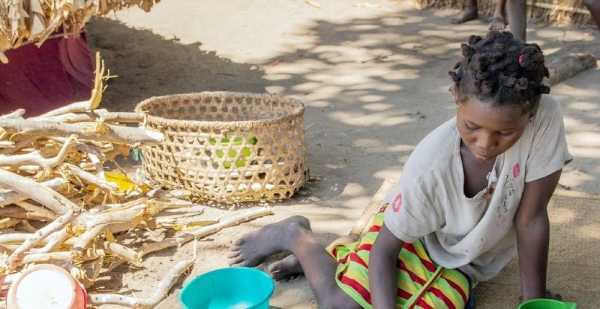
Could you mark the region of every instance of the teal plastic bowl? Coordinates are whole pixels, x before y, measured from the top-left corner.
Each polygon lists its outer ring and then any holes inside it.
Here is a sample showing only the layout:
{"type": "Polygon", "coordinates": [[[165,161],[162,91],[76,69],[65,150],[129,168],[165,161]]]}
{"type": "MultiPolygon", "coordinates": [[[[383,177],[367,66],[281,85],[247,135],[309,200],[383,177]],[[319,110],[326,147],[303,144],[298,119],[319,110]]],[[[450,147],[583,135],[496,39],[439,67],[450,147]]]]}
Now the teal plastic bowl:
{"type": "Polygon", "coordinates": [[[179,297],[180,303],[184,309],[269,309],[269,301],[274,289],[274,283],[271,277],[264,272],[253,268],[241,267],[231,267],[214,270],[203,274],[195,278],[186,285],[182,290],[179,297]]]}

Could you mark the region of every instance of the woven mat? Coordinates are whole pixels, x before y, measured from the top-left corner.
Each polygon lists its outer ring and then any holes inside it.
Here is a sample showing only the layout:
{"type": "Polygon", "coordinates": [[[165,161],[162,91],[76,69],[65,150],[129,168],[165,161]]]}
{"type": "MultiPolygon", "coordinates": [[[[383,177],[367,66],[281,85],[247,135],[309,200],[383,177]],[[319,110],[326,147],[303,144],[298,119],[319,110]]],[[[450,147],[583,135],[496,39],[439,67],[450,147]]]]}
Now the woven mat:
{"type": "MultiPolygon", "coordinates": [[[[554,292],[562,295],[564,300],[577,302],[580,308],[600,308],[600,197],[581,193],[562,190],[557,189],[549,205],[549,214],[551,225],[551,236],[548,271],[548,288],[554,292]]],[[[480,283],[475,289],[476,297],[476,308],[496,309],[516,308],[519,302],[520,294],[520,281],[518,265],[515,257],[499,275],[489,282],[480,283]]],[[[394,185],[396,181],[386,179],[349,234],[360,235],[369,226],[370,221],[388,190],[394,185]]]]}

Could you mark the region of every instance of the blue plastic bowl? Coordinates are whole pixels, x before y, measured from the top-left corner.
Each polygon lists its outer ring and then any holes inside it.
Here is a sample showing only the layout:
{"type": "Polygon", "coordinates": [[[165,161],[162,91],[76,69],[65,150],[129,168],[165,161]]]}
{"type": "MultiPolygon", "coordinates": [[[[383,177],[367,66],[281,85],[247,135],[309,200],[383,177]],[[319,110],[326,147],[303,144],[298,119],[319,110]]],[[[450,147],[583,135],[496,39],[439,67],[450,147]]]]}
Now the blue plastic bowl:
{"type": "Polygon", "coordinates": [[[231,267],[219,269],[205,273],[195,278],[186,285],[182,290],[179,297],[180,303],[184,309],[269,309],[269,301],[274,289],[274,283],[270,276],[264,272],[253,268],[241,267],[231,267]]]}

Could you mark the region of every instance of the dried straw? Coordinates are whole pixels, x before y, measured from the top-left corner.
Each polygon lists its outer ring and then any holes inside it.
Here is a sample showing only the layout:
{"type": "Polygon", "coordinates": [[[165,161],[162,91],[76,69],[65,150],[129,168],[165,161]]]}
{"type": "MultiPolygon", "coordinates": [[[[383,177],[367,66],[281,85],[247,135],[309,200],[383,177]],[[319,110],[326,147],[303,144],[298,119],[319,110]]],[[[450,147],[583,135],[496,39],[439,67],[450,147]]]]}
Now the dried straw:
{"type": "Polygon", "coordinates": [[[17,48],[23,44],[35,43],[39,46],[54,33],[59,29],[69,29],[62,35],[78,35],[89,19],[95,15],[105,15],[113,11],[117,11],[127,8],[137,6],[147,12],[161,0],[43,0],[1,0],[0,5],[0,56],[3,56],[2,51],[17,48]]]}

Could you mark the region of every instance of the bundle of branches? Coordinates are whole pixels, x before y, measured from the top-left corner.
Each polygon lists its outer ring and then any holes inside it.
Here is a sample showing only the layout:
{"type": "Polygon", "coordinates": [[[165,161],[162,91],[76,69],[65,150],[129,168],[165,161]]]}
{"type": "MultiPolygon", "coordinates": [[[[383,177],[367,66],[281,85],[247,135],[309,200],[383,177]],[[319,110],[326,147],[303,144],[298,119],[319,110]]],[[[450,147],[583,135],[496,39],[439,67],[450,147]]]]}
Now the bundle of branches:
{"type": "MultiPolygon", "coordinates": [[[[95,88],[89,101],[74,103],[34,118],[23,118],[23,110],[0,116],[0,237],[0,287],[5,290],[25,268],[38,263],[58,263],[67,268],[86,288],[92,286],[103,268],[110,269],[124,262],[139,266],[144,256],[152,252],[178,246],[230,226],[271,213],[271,209],[262,207],[232,216],[224,220],[205,220],[201,223],[180,221],[181,215],[202,213],[203,208],[173,193],[151,188],[140,181],[134,181],[120,168],[115,159],[119,155],[126,156],[138,146],[160,142],[164,134],[144,127],[142,115],[134,113],[114,113],[97,108],[103,88],[102,82],[105,78],[103,66],[98,57],[95,88]],[[174,236],[134,248],[118,241],[119,235],[132,230],[153,228],[174,229],[174,236]],[[106,171],[106,166],[112,162],[115,172],[106,171]]],[[[145,299],[115,294],[90,294],[88,302],[95,305],[110,303],[133,307],[153,307],[162,299],[179,276],[193,265],[193,260],[178,263],[159,285],[153,297],[145,299]]]]}
{"type": "Polygon", "coordinates": [[[35,42],[39,45],[60,28],[64,29],[64,33],[55,35],[78,35],[86,22],[94,15],[103,15],[126,8],[137,6],[147,12],[151,10],[152,6],[161,0],[0,0],[0,58],[5,64],[8,60],[1,51],[13,48],[17,48],[25,42],[30,43],[35,42]]]}
{"type": "MultiPolygon", "coordinates": [[[[589,11],[585,7],[583,0],[530,0],[527,2],[528,10],[528,17],[555,24],[590,25],[594,24],[589,11]]],[[[466,4],[466,0],[413,0],[418,7],[453,8],[462,10],[466,4]]],[[[496,2],[496,0],[483,0],[478,2],[478,11],[489,16],[493,13],[496,2]]]]}

